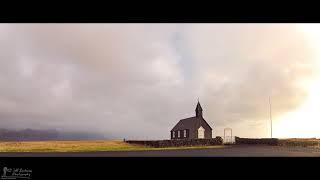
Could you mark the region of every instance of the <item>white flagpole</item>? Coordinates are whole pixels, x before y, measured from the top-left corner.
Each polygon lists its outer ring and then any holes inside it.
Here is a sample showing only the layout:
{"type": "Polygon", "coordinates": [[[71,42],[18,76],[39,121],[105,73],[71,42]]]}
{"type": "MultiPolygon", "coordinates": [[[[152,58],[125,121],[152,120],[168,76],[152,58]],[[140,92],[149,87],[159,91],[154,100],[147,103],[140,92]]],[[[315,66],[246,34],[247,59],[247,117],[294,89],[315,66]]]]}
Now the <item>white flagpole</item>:
{"type": "Polygon", "coordinates": [[[271,103],[271,99],[269,95],[269,99],[270,113],[270,121],[271,125],[270,123],[271,127],[271,139],[272,137],[272,116],[271,103]]]}

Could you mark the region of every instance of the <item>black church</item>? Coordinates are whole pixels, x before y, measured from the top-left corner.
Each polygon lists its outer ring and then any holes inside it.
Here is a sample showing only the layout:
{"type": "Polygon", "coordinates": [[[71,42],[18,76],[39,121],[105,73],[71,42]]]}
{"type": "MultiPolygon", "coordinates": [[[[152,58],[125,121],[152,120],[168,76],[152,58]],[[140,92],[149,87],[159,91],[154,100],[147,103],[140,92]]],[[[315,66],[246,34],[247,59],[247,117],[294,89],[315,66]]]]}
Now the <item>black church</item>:
{"type": "Polygon", "coordinates": [[[211,139],[212,137],[212,129],[210,126],[203,117],[202,112],[202,108],[199,102],[198,100],[198,102],[195,111],[196,112],[196,116],[184,119],[181,119],[174,127],[171,131],[171,139],[211,139]]]}

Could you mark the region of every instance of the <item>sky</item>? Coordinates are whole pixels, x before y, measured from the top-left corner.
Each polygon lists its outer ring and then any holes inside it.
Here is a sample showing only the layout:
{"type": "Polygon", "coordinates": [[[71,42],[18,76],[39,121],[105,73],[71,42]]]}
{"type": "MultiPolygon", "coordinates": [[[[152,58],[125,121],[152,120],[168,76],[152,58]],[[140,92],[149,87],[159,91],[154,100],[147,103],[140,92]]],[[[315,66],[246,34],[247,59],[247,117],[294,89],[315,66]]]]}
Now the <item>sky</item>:
{"type": "Polygon", "coordinates": [[[318,110],[320,106],[320,82],[319,69],[320,59],[320,24],[184,24],[0,24],[0,127],[14,129],[53,129],[67,131],[78,131],[100,133],[108,137],[135,139],[168,139],[172,128],[181,119],[194,116],[198,97],[202,106],[205,120],[213,127],[213,136],[223,136],[223,128],[233,128],[233,135],[241,137],[270,137],[270,115],[269,96],[271,100],[273,137],[320,137],[320,114],[318,110]]]}

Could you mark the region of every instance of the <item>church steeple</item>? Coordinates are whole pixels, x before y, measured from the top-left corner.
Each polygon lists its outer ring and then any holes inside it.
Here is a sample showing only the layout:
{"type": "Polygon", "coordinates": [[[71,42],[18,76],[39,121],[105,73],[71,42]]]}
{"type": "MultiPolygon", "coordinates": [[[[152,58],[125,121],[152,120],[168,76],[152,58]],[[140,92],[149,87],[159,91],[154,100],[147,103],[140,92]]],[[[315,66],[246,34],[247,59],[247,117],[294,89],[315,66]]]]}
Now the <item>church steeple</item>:
{"type": "Polygon", "coordinates": [[[195,110],[196,114],[196,117],[202,117],[202,108],[199,102],[199,99],[195,110]]]}

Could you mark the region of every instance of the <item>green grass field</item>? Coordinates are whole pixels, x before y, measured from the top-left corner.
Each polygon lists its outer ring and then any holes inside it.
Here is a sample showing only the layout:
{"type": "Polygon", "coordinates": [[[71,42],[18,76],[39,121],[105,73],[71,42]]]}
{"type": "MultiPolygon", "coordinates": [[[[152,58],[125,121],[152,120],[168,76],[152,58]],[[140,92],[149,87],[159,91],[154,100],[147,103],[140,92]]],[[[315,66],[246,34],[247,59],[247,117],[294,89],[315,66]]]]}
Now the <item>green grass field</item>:
{"type": "Polygon", "coordinates": [[[225,146],[204,146],[182,147],[158,148],[147,147],[140,145],[129,144],[120,140],[86,140],[82,141],[25,141],[19,142],[21,141],[0,142],[0,152],[82,152],[105,151],[133,151],[156,150],[164,150],[183,149],[206,148],[222,148],[225,146]]]}

